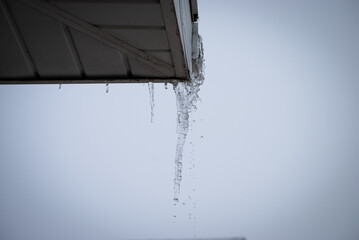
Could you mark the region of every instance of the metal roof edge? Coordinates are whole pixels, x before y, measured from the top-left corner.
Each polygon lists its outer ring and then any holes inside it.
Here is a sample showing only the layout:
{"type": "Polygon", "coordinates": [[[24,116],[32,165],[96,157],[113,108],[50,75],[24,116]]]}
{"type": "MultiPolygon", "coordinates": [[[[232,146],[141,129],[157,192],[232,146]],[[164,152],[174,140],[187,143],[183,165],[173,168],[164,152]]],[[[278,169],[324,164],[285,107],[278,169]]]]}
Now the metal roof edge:
{"type": "Polygon", "coordinates": [[[26,79],[0,79],[0,85],[16,85],[20,84],[24,85],[43,84],[105,84],[110,83],[108,84],[119,83],[147,83],[151,82],[156,83],[165,83],[184,82],[189,81],[189,79],[169,78],[131,78],[121,79],[119,78],[115,79],[107,78],[109,79],[103,78],[96,79],[42,79],[30,79],[32,80],[26,79]]]}

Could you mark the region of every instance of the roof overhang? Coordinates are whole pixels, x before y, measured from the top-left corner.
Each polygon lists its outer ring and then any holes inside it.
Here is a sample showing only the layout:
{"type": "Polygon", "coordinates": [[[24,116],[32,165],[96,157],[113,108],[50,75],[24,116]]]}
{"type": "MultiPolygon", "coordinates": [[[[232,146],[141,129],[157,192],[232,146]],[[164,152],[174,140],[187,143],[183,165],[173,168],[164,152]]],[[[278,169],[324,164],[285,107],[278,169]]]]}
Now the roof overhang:
{"type": "Polygon", "coordinates": [[[1,9],[0,14],[0,84],[103,83],[169,82],[189,80],[192,68],[192,34],[196,37],[197,31],[196,22],[198,17],[197,0],[47,0],[0,0],[1,9]]]}

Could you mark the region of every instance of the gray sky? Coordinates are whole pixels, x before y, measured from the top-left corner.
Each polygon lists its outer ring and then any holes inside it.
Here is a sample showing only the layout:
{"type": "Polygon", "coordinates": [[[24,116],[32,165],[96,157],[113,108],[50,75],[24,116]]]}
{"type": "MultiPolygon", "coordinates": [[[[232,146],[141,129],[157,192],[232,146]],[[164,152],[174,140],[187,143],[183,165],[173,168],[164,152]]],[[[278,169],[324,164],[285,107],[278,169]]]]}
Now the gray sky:
{"type": "Polygon", "coordinates": [[[129,239],[213,237],[246,236],[248,240],[300,240],[304,239],[329,240],[357,240],[359,236],[359,81],[359,3],[354,1],[220,1],[200,0],[199,4],[200,30],[204,41],[206,64],[206,80],[200,92],[203,101],[193,116],[192,129],[185,147],[182,189],[180,204],[173,207],[174,158],[176,143],[176,102],[170,85],[167,91],[162,84],[155,84],[155,122],[150,124],[150,107],[147,85],[138,84],[110,85],[109,94],[105,93],[105,85],[63,85],[60,91],[57,86],[0,86],[0,240],[38,239],[129,239]]]}

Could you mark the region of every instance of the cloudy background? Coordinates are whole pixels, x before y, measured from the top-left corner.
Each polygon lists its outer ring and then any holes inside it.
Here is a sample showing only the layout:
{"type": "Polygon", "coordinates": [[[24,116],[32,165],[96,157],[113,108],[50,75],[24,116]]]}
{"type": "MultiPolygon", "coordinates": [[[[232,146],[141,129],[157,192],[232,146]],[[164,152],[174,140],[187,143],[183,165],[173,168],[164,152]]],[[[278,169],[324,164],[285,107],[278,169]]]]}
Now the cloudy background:
{"type": "Polygon", "coordinates": [[[206,80],[200,91],[202,100],[191,120],[191,131],[185,147],[182,189],[179,205],[173,206],[174,157],[176,144],[176,104],[172,86],[166,90],[162,84],[155,84],[155,122],[150,124],[150,107],[147,84],[112,84],[107,95],[105,85],[63,85],[60,91],[56,85],[0,86],[0,239],[9,240],[74,239],[112,239],[198,238],[244,236],[249,240],[301,240],[305,239],[328,240],[359,240],[359,27],[359,1],[342,0],[316,1],[221,1],[199,0],[200,31],[204,41],[206,65],[206,80]]]}

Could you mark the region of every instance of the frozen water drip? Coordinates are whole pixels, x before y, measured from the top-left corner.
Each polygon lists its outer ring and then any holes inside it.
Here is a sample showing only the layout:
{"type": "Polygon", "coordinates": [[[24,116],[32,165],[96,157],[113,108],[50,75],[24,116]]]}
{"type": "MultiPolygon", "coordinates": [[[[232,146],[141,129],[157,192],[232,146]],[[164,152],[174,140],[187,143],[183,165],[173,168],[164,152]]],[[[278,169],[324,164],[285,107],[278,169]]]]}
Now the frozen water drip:
{"type": "Polygon", "coordinates": [[[154,84],[153,82],[149,82],[148,84],[149,96],[150,100],[151,112],[151,123],[153,123],[154,115],[154,110],[155,106],[154,99],[154,84]]]}
{"type": "Polygon", "coordinates": [[[191,81],[185,82],[177,82],[173,83],[173,86],[176,97],[177,109],[177,132],[178,136],[175,157],[175,167],[174,190],[174,201],[178,202],[179,198],[181,181],[182,179],[182,163],[183,151],[187,136],[189,127],[189,115],[192,110],[196,110],[197,103],[200,99],[197,93],[200,91],[200,87],[203,83],[204,79],[204,60],[202,39],[200,35],[198,35],[196,56],[192,60],[192,68],[191,81]]]}

